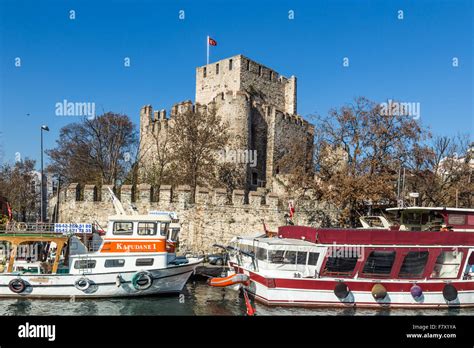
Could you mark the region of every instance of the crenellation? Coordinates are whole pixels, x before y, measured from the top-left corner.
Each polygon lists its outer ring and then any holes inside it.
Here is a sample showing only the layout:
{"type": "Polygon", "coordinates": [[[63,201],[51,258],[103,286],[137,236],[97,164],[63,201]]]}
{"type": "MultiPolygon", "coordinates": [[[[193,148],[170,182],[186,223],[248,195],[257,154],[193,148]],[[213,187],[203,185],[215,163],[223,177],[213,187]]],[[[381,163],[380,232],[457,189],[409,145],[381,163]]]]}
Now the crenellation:
{"type": "Polygon", "coordinates": [[[186,207],[186,205],[190,203],[191,199],[191,187],[188,185],[181,185],[177,187],[177,196],[176,198],[181,207],[186,207]]]}
{"type": "Polygon", "coordinates": [[[97,197],[97,189],[96,185],[95,185],[88,184],[84,186],[84,192],[83,190],[84,200],[86,202],[93,202],[98,200],[97,197]]]}
{"type": "Polygon", "coordinates": [[[227,190],[224,188],[218,188],[214,189],[214,205],[226,205],[228,200],[227,195],[227,190]]]}
{"type": "Polygon", "coordinates": [[[266,196],[266,205],[271,208],[278,208],[279,200],[278,195],[277,195],[273,193],[268,193],[266,196]]]}
{"type": "Polygon", "coordinates": [[[262,192],[256,191],[250,191],[249,194],[249,205],[255,208],[262,206],[263,195],[262,192]]]}
{"type": "Polygon", "coordinates": [[[161,185],[159,188],[159,202],[162,203],[170,203],[172,199],[172,186],[170,185],[161,185]]]}
{"type": "Polygon", "coordinates": [[[232,204],[235,206],[241,206],[245,204],[245,191],[243,190],[233,190],[232,195],[232,204]]]}
{"type": "Polygon", "coordinates": [[[152,190],[151,185],[143,183],[138,185],[138,197],[137,201],[141,203],[149,203],[151,202],[152,194],[152,190]]]}
{"type": "MultiPolygon", "coordinates": [[[[263,231],[262,219],[269,230],[276,230],[278,226],[284,225],[286,209],[279,205],[279,196],[263,188],[249,192],[249,204],[244,204],[245,190],[234,190],[232,196],[232,204],[228,203],[228,194],[225,188],[214,188],[210,194],[210,188],[198,187],[196,196],[197,204],[188,204],[190,197],[190,186],[180,186],[176,188],[177,202],[171,202],[172,187],[168,185],[161,185],[159,189],[160,193],[159,203],[149,201],[153,187],[147,184],[139,184],[136,189],[138,197],[135,207],[139,214],[148,214],[153,210],[171,211],[176,212],[181,222],[180,245],[180,251],[211,251],[213,243],[226,244],[235,236],[258,231],[263,231]],[[266,204],[262,203],[265,198],[266,204]]],[[[59,221],[67,223],[72,222],[76,223],[81,222],[90,223],[96,221],[105,229],[108,217],[116,214],[113,204],[108,194],[107,185],[102,186],[103,197],[102,202],[90,202],[90,198],[82,202],[76,202],[77,184],[72,184],[60,192],[60,196],[64,196],[66,192],[75,194],[68,195],[66,200],[59,205],[59,221]]],[[[331,210],[315,201],[298,202],[294,222],[303,225],[315,225],[315,211],[323,210],[330,215],[333,220],[337,220],[336,211],[331,210]]],[[[123,205],[126,212],[130,214],[131,210],[126,197],[133,191],[131,185],[123,185],[121,188],[123,205]]],[[[86,185],[85,192],[92,192],[93,185],[86,185]]]]}
{"type": "Polygon", "coordinates": [[[211,203],[211,198],[209,193],[209,189],[202,187],[198,187],[196,191],[196,198],[195,200],[197,204],[202,204],[206,205],[211,203]]]}

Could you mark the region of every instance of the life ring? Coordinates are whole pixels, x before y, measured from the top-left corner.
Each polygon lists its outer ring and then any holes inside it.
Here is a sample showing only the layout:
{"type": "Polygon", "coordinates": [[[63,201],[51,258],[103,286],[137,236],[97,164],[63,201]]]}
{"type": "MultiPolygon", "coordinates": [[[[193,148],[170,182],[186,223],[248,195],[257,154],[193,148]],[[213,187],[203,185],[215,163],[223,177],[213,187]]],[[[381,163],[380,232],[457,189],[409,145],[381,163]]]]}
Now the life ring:
{"type": "Polygon", "coordinates": [[[21,278],[17,278],[10,281],[8,286],[11,291],[18,294],[23,292],[26,288],[26,283],[21,278]]]}
{"type": "Polygon", "coordinates": [[[344,299],[349,295],[350,291],[349,287],[344,282],[340,282],[335,286],[334,290],[334,294],[340,299],[344,299]]]}
{"type": "Polygon", "coordinates": [[[89,289],[89,288],[92,284],[92,281],[87,278],[83,277],[82,277],[75,282],[75,287],[79,290],[83,291],[84,292],[89,289]]]}
{"type": "Polygon", "coordinates": [[[372,289],[372,295],[376,300],[383,299],[387,296],[387,291],[385,287],[381,284],[377,283],[379,284],[375,284],[372,289]]]}
{"type": "Polygon", "coordinates": [[[151,273],[149,272],[142,271],[135,274],[132,279],[132,284],[136,290],[145,290],[151,287],[153,283],[153,277],[151,273]]]}
{"type": "Polygon", "coordinates": [[[443,296],[448,302],[450,301],[454,301],[458,296],[458,292],[455,286],[451,284],[446,284],[444,288],[443,289],[443,296]]]}

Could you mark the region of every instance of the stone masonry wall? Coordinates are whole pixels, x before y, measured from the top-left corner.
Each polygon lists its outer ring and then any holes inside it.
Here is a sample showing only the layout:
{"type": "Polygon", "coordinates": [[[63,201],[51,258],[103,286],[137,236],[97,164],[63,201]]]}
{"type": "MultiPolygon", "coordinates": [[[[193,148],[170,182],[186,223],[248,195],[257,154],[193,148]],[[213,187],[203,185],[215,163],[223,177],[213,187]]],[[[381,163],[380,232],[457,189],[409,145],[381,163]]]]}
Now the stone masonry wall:
{"type": "MultiPolygon", "coordinates": [[[[272,193],[266,193],[262,190],[253,191],[249,193],[248,204],[245,204],[245,193],[241,190],[234,190],[232,197],[232,202],[228,203],[225,189],[218,188],[211,191],[199,187],[196,198],[196,203],[190,204],[190,188],[182,185],[175,190],[165,184],[156,190],[146,184],[141,184],[134,190],[131,185],[124,185],[118,190],[120,199],[127,213],[131,212],[130,205],[132,201],[140,214],[148,214],[150,210],[175,211],[178,215],[181,224],[180,243],[180,251],[207,252],[214,250],[213,243],[226,244],[236,235],[255,235],[263,232],[262,219],[269,230],[276,231],[278,227],[285,224],[286,203],[281,202],[278,196],[272,193]],[[153,196],[160,196],[156,202],[152,200],[153,196]]],[[[96,222],[106,229],[108,217],[116,214],[106,185],[99,189],[93,185],[86,185],[82,188],[77,184],[72,184],[60,192],[59,199],[59,222],[68,223],[89,223],[96,222]],[[77,196],[83,196],[82,202],[77,200],[77,196]],[[82,191],[83,195],[77,195],[77,191],[82,191]]],[[[330,215],[335,219],[335,212],[330,210],[316,202],[310,200],[297,205],[297,211],[295,217],[295,224],[319,226],[323,220],[322,216],[330,215]]]]}

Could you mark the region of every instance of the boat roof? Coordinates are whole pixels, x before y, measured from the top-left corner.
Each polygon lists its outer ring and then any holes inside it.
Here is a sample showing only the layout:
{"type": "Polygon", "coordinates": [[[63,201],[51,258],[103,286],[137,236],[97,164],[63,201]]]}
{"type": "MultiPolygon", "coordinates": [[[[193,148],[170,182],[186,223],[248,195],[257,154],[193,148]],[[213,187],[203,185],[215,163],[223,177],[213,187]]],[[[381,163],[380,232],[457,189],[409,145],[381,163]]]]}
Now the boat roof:
{"type": "Polygon", "coordinates": [[[474,209],[468,208],[461,208],[441,207],[419,207],[413,206],[415,207],[403,207],[389,208],[385,210],[388,211],[448,211],[463,212],[467,212],[474,213],[474,209]]]}
{"type": "Polygon", "coordinates": [[[109,216],[108,220],[113,221],[134,222],[172,222],[172,218],[168,215],[162,214],[164,215],[117,215],[109,216]]]}
{"type": "Polygon", "coordinates": [[[282,238],[297,239],[301,239],[318,244],[359,245],[386,245],[399,246],[403,245],[434,246],[474,246],[474,233],[470,232],[442,231],[408,231],[377,229],[324,228],[315,228],[304,226],[279,226],[278,236],[282,238]]]}
{"type": "Polygon", "coordinates": [[[251,243],[255,241],[259,244],[267,244],[268,247],[272,249],[287,249],[284,247],[293,247],[290,249],[305,247],[300,249],[303,251],[309,248],[313,249],[318,246],[314,243],[301,239],[284,238],[272,237],[240,237],[239,240],[246,240],[251,243]]]}

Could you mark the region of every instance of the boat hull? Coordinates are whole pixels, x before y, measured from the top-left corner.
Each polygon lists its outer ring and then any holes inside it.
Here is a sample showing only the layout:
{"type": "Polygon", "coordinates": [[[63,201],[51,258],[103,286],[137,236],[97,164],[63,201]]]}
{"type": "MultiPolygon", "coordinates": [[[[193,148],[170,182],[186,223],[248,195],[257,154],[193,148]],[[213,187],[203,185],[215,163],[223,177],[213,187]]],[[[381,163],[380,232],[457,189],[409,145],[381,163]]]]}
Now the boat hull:
{"type": "Polygon", "coordinates": [[[236,272],[243,273],[250,276],[250,284],[245,287],[255,300],[269,306],[308,307],[340,307],[345,308],[349,307],[372,308],[447,308],[474,307],[474,280],[454,280],[448,283],[457,288],[457,296],[455,300],[447,301],[442,294],[447,282],[438,282],[420,281],[416,283],[424,291],[419,298],[414,298],[409,290],[415,283],[385,280],[380,281],[353,279],[309,278],[297,278],[293,279],[283,278],[267,278],[257,273],[240,268],[235,267],[236,272]],[[343,299],[339,299],[334,292],[335,286],[342,281],[345,283],[350,291],[347,297],[343,299]],[[387,295],[382,299],[375,299],[372,293],[372,289],[375,284],[381,284],[387,289],[387,295]]]}
{"type": "Polygon", "coordinates": [[[159,269],[147,269],[146,271],[153,279],[150,287],[143,290],[139,290],[135,288],[132,282],[133,277],[142,270],[93,274],[46,274],[26,275],[4,274],[0,274],[0,297],[5,298],[66,298],[70,299],[77,298],[102,298],[143,296],[170,293],[177,293],[181,292],[189,278],[194,272],[196,267],[201,263],[200,259],[187,264],[159,269]],[[16,293],[11,290],[9,286],[9,282],[16,279],[22,279],[26,285],[24,292],[16,293]],[[75,284],[80,278],[87,278],[91,284],[86,290],[80,290],[75,284]]]}

